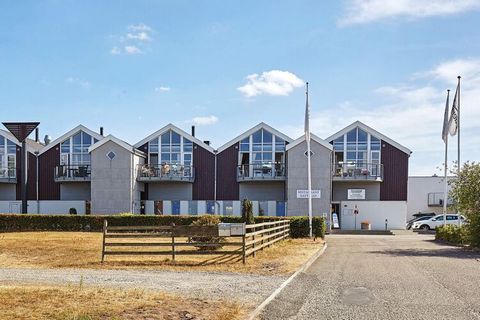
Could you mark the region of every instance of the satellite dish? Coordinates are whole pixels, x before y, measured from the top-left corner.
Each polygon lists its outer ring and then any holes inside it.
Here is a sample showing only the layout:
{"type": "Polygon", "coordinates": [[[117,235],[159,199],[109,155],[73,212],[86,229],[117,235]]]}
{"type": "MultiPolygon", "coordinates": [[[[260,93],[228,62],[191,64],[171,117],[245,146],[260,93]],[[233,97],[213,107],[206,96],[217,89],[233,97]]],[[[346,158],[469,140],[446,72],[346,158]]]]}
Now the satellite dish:
{"type": "Polygon", "coordinates": [[[49,135],[45,135],[44,140],[45,145],[46,145],[50,144],[51,140],[51,137],[49,135]]]}

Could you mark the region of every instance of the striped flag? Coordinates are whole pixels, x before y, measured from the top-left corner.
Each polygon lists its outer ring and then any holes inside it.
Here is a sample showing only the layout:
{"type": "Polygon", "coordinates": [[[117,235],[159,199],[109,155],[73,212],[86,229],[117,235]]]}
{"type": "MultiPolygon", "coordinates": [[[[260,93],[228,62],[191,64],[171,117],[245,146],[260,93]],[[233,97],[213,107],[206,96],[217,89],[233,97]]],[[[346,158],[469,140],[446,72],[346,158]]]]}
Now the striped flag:
{"type": "Polygon", "coordinates": [[[449,134],[453,136],[457,134],[458,128],[458,98],[460,87],[460,83],[458,83],[453,102],[450,116],[448,125],[449,127],[449,134]]]}
{"type": "Polygon", "coordinates": [[[449,131],[449,94],[450,90],[447,90],[447,96],[445,108],[443,125],[442,134],[442,138],[445,143],[447,142],[449,131]]]}

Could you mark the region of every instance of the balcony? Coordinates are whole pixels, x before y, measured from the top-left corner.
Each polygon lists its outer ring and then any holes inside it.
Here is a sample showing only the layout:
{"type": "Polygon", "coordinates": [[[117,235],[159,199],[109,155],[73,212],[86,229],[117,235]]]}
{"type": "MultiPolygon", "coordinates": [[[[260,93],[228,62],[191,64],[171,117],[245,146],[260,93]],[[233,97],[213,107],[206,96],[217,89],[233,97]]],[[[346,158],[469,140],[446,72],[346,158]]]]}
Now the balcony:
{"type": "Polygon", "coordinates": [[[334,164],[333,173],[333,181],[364,181],[383,182],[383,164],[376,164],[360,162],[339,162],[334,164]]]}
{"type": "MultiPolygon", "coordinates": [[[[430,192],[432,193],[428,193],[428,206],[431,207],[443,207],[444,201],[444,193],[442,192],[430,192]]],[[[448,198],[447,202],[447,206],[450,206],[454,204],[453,201],[453,199],[449,198],[448,198]]]]}
{"type": "Polygon", "coordinates": [[[284,181],[286,178],[286,167],[284,163],[264,163],[262,164],[251,164],[239,165],[237,168],[237,182],[256,181],[284,181]]]}
{"type": "Polygon", "coordinates": [[[16,170],[15,168],[8,168],[0,167],[0,183],[10,183],[15,184],[17,183],[16,170]]]}
{"type": "Polygon", "coordinates": [[[194,170],[193,166],[189,165],[177,164],[169,164],[155,165],[143,164],[141,165],[137,165],[137,169],[138,173],[137,177],[137,181],[144,182],[163,182],[167,181],[184,182],[194,182],[194,170]]]}
{"type": "Polygon", "coordinates": [[[90,165],[63,165],[55,167],[55,174],[54,176],[55,182],[87,182],[91,181],[91,170],[90,165]]]}

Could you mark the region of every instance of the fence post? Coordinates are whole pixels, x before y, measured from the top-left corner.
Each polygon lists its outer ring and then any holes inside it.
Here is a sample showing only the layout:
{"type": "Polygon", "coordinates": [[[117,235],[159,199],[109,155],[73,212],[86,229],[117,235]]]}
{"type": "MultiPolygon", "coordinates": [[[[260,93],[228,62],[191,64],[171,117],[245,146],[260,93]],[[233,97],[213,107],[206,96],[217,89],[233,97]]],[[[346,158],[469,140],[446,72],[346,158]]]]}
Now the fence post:
{"type": "MultiPolygon", "coordinates": [[[[253,235],[252,238],[253,244],[252,242],[253,253],[253,257],[256,257],[255,244],[255,235],[253,235]]],[[[255,233],[256,229],[257,228],[253,227],[253,233],[255,233]]]]}
{"type": "Polygon", "coordinates": [[[101,262],[103,263],[105,260],[105,238],[107,230],[107,224],[108,226],[107,219],[104,219],[103,228],[103,232],[102,249],[102,258],[101,262]]]}
{"type": "Polygon", "coordinates": [[[263,232],[265,230],[265,226],[261,226],[261,232],[262,230],[261,239],[261,249],[259,250],[263,251],[264,247],[263,249],[264,240],[264,236],[265,236],[263,232]]]}
{"type": "Polygon", "coordinates": [[[174,236],[175,228],[175,223],[172,223],[171,228],[172,244],[172,260],[175,261],[175,234],[174,236]]]}
{"type": "MultiPolygon", "coordinates": [[[[246,262],[246,238],[245,233],[242,237],[242,243],[243,241],[242,250],[242,256],[243,254],[242,261],[244,265],[246,262]]],[[[245,231],[246,233],[246,228],[245,231]]]]}

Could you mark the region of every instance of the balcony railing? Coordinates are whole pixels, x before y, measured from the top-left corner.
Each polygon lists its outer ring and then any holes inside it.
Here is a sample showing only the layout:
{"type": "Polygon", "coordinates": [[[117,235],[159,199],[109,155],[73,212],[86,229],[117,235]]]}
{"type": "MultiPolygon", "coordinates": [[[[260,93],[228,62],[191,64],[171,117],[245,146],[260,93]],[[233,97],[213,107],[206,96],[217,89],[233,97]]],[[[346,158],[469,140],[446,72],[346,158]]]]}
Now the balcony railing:
{"type": "Polygon", "coordinates": [[[137,180],[143,182],[156,182],[169,181],[190,182],[194,182],[194,170],[193,166],[189,165],[177,164],[164,164],[158,165],[142,164],[137,166],[138,173],[137,180]]]}
{"type": "MultiPolygon", "coordinates": [[[[435,207],[442,207],[444,203],[444,193],[442,192],[431,192],[433,193],[428,193],[428,206],[435,207]]],[[[447,205],[449,206],[454,204],[453,201],[453,199],[449,198],[447,198],[447,205]]]]}
{"type": "Polygon", "coordinates": [[[352,180],[367,181],[383,181],[383,164],[377,164],[361,162],[339,162],[334,164],[333,173],[333,180],[338,181],[348,181],[352,180]]]}
{"type": "Polygon", "coordinates": [[[55,182],[76,182],[91,181],[91,169],[90,165],[62,165],[55,167],[55,182]]]}
{"type": "Polygon", "coordinates": [[[16,172],[16,168],[10,168],[0,167],[0,183],[16,183],[17,181],[16,172]]]}
{"type": "Polygon", "coordinates": [[[284,163],[263,163],[261,164],[249,164],[239,165],[237,168],[237,181],[264,181],[281,180],[285,180],[286,176],[286,167],[284,163]]]}

